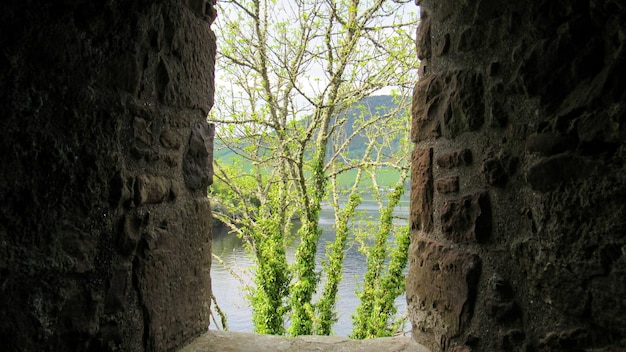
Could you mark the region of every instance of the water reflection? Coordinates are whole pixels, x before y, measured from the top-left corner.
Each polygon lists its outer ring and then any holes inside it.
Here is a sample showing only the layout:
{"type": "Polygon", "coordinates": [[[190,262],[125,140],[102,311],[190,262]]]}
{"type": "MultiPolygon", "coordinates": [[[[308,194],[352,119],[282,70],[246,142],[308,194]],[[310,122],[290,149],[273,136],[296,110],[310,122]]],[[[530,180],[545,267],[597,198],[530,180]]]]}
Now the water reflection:
{"type": "MultiPolygon", "coordinates": [[[[228,234],[226,229],[215,229],[213,236],[212,252],[224,260],[224,265],[213,259],[211,274],[214,294],[222,310],[227,314],[230,331],[252,332],[254,330],[251,317],[252,313],[243,289],[244,284],[252,284],[251,268],[253,264],[253,259],[245,250],[241,239],[233,234],[228,234]]],[[[366,260],[364,255],[358,251],[358,247],[351,238],[346,254],[343,271],[343,279],[338,288],[337,308],[338,312],[338,321],[333,328],[334,335],[347,336],[351,333],[352,327],[351,314],[354,313],[359,302],[354,289],[361,286],[366,266],[366,260]]],[[[320,215],[320,226],[324,229],[317,253],[318,262],[324,258],[325,244],[334,240],[335,233],[333,228],[334,218],[331,206],[325,206],[320,215]]],[[[376,203],[372,200],[364,200],[359,209],[361,219],[378,219],[378,209],[376,203]]],[[[398,216],[397,223],[401,225],[406,224],[408,213],[408,200],[405,196],[394,213],[398,216]]],[[[396,299],[399,315],[406,313],[406,300],[404,295],[396,299]]],[[[288,247],[287,256],[291,259],[295,250],[296,242],[288,247]]],[[[217,328],[212,324],[211,329],[217,328]]]]}

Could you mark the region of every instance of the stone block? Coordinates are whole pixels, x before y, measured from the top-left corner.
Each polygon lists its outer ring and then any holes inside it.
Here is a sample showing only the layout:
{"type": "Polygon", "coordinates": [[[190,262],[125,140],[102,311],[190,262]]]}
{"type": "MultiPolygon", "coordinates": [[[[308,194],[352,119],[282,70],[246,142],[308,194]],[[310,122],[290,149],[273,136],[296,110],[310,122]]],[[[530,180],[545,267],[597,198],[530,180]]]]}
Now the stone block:
{"type": "Polygon", "coordinates": [[[431,46],[431,19],[427,10],[423,10],[421,14],[421,21],[418,27],[417,32],[416,46],[417,48],[417,55],[419,60],[429,59],[432,53],[431,46]]]}
{"type": "Polygon", "coordinates": [[[445,202],[440,212],[441,216],[441,224],[443,235],[448,239],[460,243],[484,243],[490,238],[492,227],[492,214],[488,192],[484,191],[445,202]]]}
{"type": "Polygon", "coordinates": [[[135,198],[135,205],[154,204],[163,202],[167,199],[170,192],[171,181],[170,180],[160,176],[142,174],[137,176],[134,184],[135,190],[134,194],[135,198]]]}
{"type": "Polygon", "coordinates": [[[580,117],[577,122],[577,134],[578,138],[581,142],[612,143],[618,143],[620,142],[619,138],[620,132],[619,124],[615,123],[607,112],[602,114],[586,114],[580,117]]]}
{"type": "Polygon", "coordinates": [[[191,131],[188,147],[183,160],[183,172],[185,184],[191,190],[206,189],[213,181],[213,145],[215,130],[214,124],[208,124],[205,120],[195,124],[191,131]]]}
{"type": "Polygon", "coordinates": [[[485,303],[486,314],[493,318],[498,322],[502,323],[503,322],[513,321],[521,316],[521,311],[518,305],[513,301],[501,301],[493,299],[488,299],[485,303]]]}
{"type": "Polygon", "coordinates": [[[521,346],[526,338],[526,334],[522,330],[518,329],[512,329],[505,332],[500,333],[501,346],[504,351],[512,351],[521,346]]]}
{"type": "Polygon", "coordinates": [[[424,238],[419,238],[411,244],[410,252],[411,262],[407,279],[407,299],[410,308],[409,313],[413,326],[413,335],[417,340],[433,350],[444,350],[452,338],[461,336],[467,329],[473,316],[477,286],[481,272],[481,260],[477,255],[424,238]]]}
{"type": "Polygon", "coordinates": [[[526,141],[526,148],[529,152],[542,154],[548,156],[561,153],[569,150],[573,150],[576,146],[576,142],[573,138],[566,136],[562,136],[549,133],[538,133],[528,137],[526,141]]]}
{"type": "Polygon", "coordinates": [[[626,281],[620,278],[624,268],[617,269],[622,271],[615,271],[605,277],[600,277],[593,280],[591,286],[591,318],[595,325],[616,332],[622,336],[626,336],[626,307],[624,300],[626,296],[626,281]]]}
{"type": "MultiPolygon", "coordinates": [[[[587,345],[591,337],[589,331],[583,328],[573,328],[575,329],[556,331],[550,331],[533,343],[534,347],[530,350],[547,351],[545,352],[554,351],[563,351],[565,345],[568,350],[575,351],[584,350],[586,349],[581,347],[587,345]]],[[[621,350],[609,349],[605,349],[605,351],[619,351],[621,350]]]]}
{"type": "Polygon", "coordinates": [[[444,55],[449,51],[450,47],[450,34],[448,33],[443,34],[445,35],[440,35],[436,37],[433,43],[433,51],[435,55],[439,56],[444,55]]]}
{"type": "Polygon", "coordinates": [[[123,171],[119,171],[110,181],[109,201],[111,205],[116,207],[121,205],[125,206],[129,206],[132,202],[134,198],[134,178],[131,176],[126,176],[123,171]]]}
{"type": "Polygon", "coordinates": [[[504,186],[512,174],[517,170],[518,158],[511,156],[507,151],[501,151],[496,155],[489,155],[483,162],[480,170],[488,184],[495,186],[504,186]]]}
{"type": "Polygon", "coordinates": [[[140,83],[141,82],[142,68],[136,56],[130,53],[118,58],[109,65],[109,73],[108,78],[111,84],[118,84],[120,88],[134,96],[136,96],[138,92],[140,83]]]}
{"type": "Polygon", "coordinates": [[[153,137],[151,129],[151,123],[146,120],[142,118],[136,117],[133,122],[133,135],[136,141],[140,142],[144,145],[148,146],[152,145],[152,141],[153,137]]]}
{"type": "Polygon", "coordinates": [[[446,77],[450,83],[446,83],[448,97],[445,111],[439,119],[443,120],[442,127],[442,135],[447,138],[453,138],[462,133],[465,132],[478,130],[483,124],[485,119],[484,98],[483,96],[484,92],[483,79],[481,74],[468,71],[457,72],[453,77],[446,77]]]}
{"type": "Polygon", "coordinates": [[[179,149],[181,145],[181,141],[180,138],[177,133],[174,132],[170,130],[164,130],[161,132],[160,139],[161,145],[166,148],[175,150],[179,149]]]}
{"type": "Polygon", "coordinates": [[[216,3],[216,0],[184,0],[184,2],[197,16],[206,20],[209,22],[209,25],[214,21],[217,16],[217,13],[214,7],[216,3]]]}
{"type": "Polygon", "coordinates": [[[104,308],[105,313],[112,314],[122,310],[124,305],[126,302],[126,297],[128,293],[128,287],[131,280],[131,273],[132,269],[130,264],[121,264],[112,269],[112,276],[108,290],[105,297],[104,308]]]}
{"type": "Polygon", "coordinates": [[[433,148],[422,149],[415,148],[412,155],[410,210],[410,214],[411,230],[430,232],[433,230],[433,203],[434,192],[433,183],[432,164],[433,148]]]}
{"type": "Polygon", "coordinates": [[[527,172],[526,179],[532,189],[541,192],[546,192],[556,190],[560,184],[568,182],[582,177],[586,177],[594,173],[599,168],[599,164],[593,161],[587,160],[579,156],[564,153],[551,156],[540,160],[530,166],[527,172]]]}
{"type": "Polygon", "coordinates": [[[435,187],[439,193],[445,193],[443,194],[458,192],[459,190],[459,176],[449,176],[451,177],[440,178],[442,179],[437,179],[435,182],[435,187]]]}
{"type": "Polygon", "coordinates": [[[435,115],[429,114],[429,107],[433,104],[428,94],[431,94],[431,89],[430,85],[434,82],[434,76],[424,75],[415,86],[413,91],[412,108],[412,118],[411,135],[412,141],[416,143],[421,141],[438,138],[440,135],[440,128],[439,121],[432,118],[435,115]]]}
{"type": "Polygon", "coordinates": [[[124,256],[127,256],[133,253],[137,247],[137,245],[142,236],[141,232],[146,223],[149,221],[148,215],[140,216],[131,213],[125,215],[121,221],[116,244],[117,246],[118,252],[124,256]]]}
{"type": "Polygon", "coordinates": [[[438,166],[449,169],[456,167],[463,166],[468,166],[473,162],[473,158],[472,153],[470,149],[464,149],[460,150],[448,152],[443,153],[437,157],[436,162],[438,166]]]}
{"type": "MultiPolygon", "coordinates": [[[[489,126],[495,128],[503,128],[508,125],[509,120],[508,115],[504,107],[500,102],[495,101],[490,104],[489,111],[489,126]]],[[[501,85],[497,85],[497,89],[502,90],[504,89],[501,85]]]]}
{"type": "Polygon", "coordinates": [[[484,38],[483,33],[477,30],[476,26],[463,29],[458,36],[458,40],[455,48],[457,52],[466,52],[478,49],[484,46],[484,38]]]}
{"type": "Polygon", "coordinates": [[[442,136],[451,139],[464,132],[477,131],[485,122],[484,96],[484,87],[482,74],[470,71],[460,71],[437,76],[431,75],[422,76],[414,91],[413,108],[413,127],[412,138],[416,142],[430,138],[442,136]]]}

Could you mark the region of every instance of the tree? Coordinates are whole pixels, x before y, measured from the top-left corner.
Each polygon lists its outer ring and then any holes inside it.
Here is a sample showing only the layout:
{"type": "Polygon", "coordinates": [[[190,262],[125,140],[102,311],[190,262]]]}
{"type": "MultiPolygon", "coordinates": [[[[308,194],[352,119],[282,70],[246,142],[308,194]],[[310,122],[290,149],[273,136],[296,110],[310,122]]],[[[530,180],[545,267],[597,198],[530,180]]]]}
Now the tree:
{"type": "Polygon", "coordinates": [[[329,334],[333,322],[336,285],[340,279],[348,225],[359,203],[363,173],[370,175],[376,183],[377,169],[394,169],[406,179],[408,144],[405,139],[399,150],[391,148],[392,141],[407,135],[406,105],[408,88],[414,83],[416,66],[412,36],[415,20],[403,15],[406,1],[360,0],[232,0],[221,2],[217,24],[219,55],[217,65],[220,85],[216,87],[216,106],[210,118],[218,124],[221,143],[236,155],[230,164],[216,162],[217,180],[225,185],[220,200],[229,211],[215,215],[245,240],[256,261],[255,284],[250,293],[255,327],[259,333],[282,334],[286,332],[286,317],[289,313],[289,335],[329,334]],[[328,248],[328,258],[321,271],[317,270],[315,257],[320,236],[319,215],[322,204],[327,199],[336,210],[337,241],[328,248]],[[389,87],[395,87],[396,106],[374,114],[364,105],[349,118],[348,109],[372,94],[389,87]],[[288,264],[284,246],[290,240],[295,217],[301,221],[296,236],[299,242],[293,264],[288,264]],[[312,303],[322,274],[327,278],[319,303],[312,303]],[[353,176],[350,188],[339,180],[351,171],[353,176]],[[357,138],[364,146],[359,154],[350,150],[357,138]],[[339,199],[346,194],[349,200],[345,208],[339,199]]]}

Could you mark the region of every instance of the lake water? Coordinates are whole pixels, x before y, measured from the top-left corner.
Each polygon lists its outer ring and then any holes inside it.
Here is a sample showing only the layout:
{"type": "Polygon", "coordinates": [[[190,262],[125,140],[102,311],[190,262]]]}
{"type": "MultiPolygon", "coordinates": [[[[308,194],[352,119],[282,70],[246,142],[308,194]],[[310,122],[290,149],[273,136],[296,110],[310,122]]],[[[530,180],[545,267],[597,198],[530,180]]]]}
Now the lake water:
{"type": "MultiPolygon", "coordinates": [[[[215,259],[212,264],[211,273],[214,293],[219,306],[226,313],[230,331],[253,332],[252,311],[245,296],[240,279],[249,284],[253,283],[250,269],[253,264],[253,259],[244,249],[241,241],[235,234],[228,234],[225,229],[214,230],[212,251],[224,261],[225,266],[215,259]],[[235,278],[227,269],[225,264],[241,278],[235,278]]],[[[352,245],[347,249],[343,271],[343,278],[338,289],[338,298],[336,306],[338,311],[338,321],[333,328],[334,335],[341,336],[347,336],[351,333],[352,327],[351,317],[359,303],[355,291],[356,287],[361,287],[366,267],[366,257],[359,252],[356,244],[349,240],[352,245]]],[[[334,215],[330,206],[324,206],[320,215],[320,222],[323,232],[317,254],[318,263],[323,259],[325,251],[325,243],[333,241],[335,236],[333,227],[334,221],[334,215]]],[[[359,208],[361,218],[378,219],[379,214],[377,205],[374,201],[365,199],[359,208]]],[[[398,218],[394,221],[402,226],[406,224],[409,212],[408,200],[405,195],[394,213],[398,218]]],[[[396,299],[396,304],[398,308],[398,316],[406,313],[406,300],[404,294],[396,299]]],[[[295,244],[288,248],[287,257],[293,258],[295,244]]],[[[217,328],[212,321],[210,329],[217,328]]],[[[405,327],[405,331],[411,329],[405,327]]]]}

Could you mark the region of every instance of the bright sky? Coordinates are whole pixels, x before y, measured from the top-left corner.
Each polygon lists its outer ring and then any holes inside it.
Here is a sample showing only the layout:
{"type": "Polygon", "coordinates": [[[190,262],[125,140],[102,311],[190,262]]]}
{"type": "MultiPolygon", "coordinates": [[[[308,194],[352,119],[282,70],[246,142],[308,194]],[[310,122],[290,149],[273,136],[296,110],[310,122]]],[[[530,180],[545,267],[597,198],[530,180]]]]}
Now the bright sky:
{"type": "MultiPolygon", "coordinates": [[[[312,61],[298,76],[299,88],[307,95],[319,95],[328,84],[328,79],[325,69],[325,62],[321,61],[312,61]]],[[[288,24],[287,30],[298,29],[298,9],[296,0],[276,0],[276,3],[268,13],[278,23],[286,20],[288,24]]],[[[231,99],[237,95],[244,93],[243,88],[238,84],[220,68],[220,60],[218,55],[218,64],[216,68],[216,101],[219,101],[221,94],[225,98],[231,99]]],[[[226,1],[221,1],[218,17],[213,28],[218,38],[218,50],[220,50],[220,35],[229,40],[236,40],[239,38],[229,38],[226,27],[230,21],[237,18],[231,12],[234,5],[230,4],[226,1]]],[[[388,17],[381,19],[380,24],[389,25],[399,21],[406,22],[416,21],[419,17],[419,7],[415,5],[413,1],[410,1],[400,7],[400,11],[391,12],[388,17]]],[[[306,113],[308,102],[301,96],[294,99],[295,104],[302,106],[296,108],[302,113],[306,113]]],[[[310,51],[315,51],[315,46],[325,48],[322,38],[309,44],[310,51]]],[[[391,94],[393,87],[387,87],[376,91],[371,95],[391,94]]],[[[405,30],[412,40],[415,36],[416,23],[405,30]]],[[[390,29],[384,29],[380,32],[392,39],[395,34],[390,29]]],[[[360,74],[363,79],[367,79],[367,65],[360,74]]],[[[415,80],[417,77],[417,67],[415,67],[415,80]]],[[[363,1],[366,5],[373,0],[363,1]]]]}

